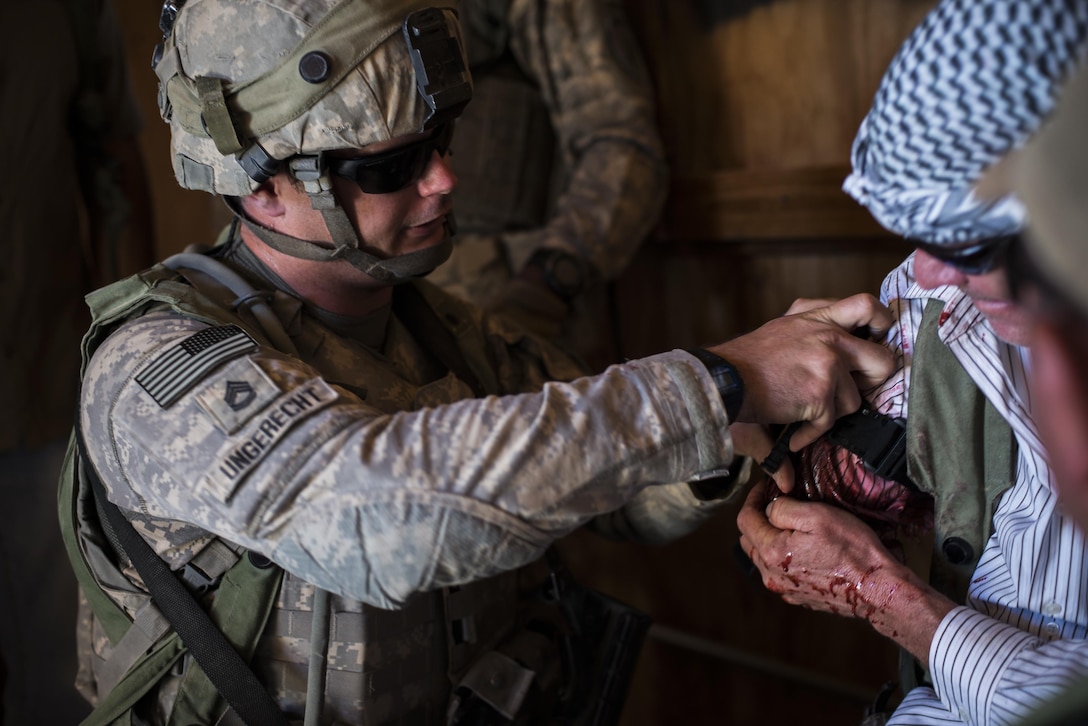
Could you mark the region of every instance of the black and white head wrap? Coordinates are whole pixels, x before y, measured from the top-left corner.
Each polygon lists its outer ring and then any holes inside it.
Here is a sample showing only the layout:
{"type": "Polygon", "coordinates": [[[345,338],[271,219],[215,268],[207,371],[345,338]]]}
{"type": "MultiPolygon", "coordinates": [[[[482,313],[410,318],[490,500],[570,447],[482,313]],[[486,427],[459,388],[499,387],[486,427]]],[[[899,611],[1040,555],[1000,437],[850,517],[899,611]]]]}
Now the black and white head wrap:
{"type": "Polygon", "coordinates": [[[842,186],[887,229],[909,239],[936,244],[952,244],[1016,233],[1026,221],[1023,207],[1013,196],[989,202],[976,197],[972,189],[989,166],[1026,141],[1053,110],[1062,81],[1085,56],[1088,42],[1088,0],[943,0],[912,33],[894,58],[879,87],[872,108],[860,126],[852,151],[853,171],[842,186]]]}

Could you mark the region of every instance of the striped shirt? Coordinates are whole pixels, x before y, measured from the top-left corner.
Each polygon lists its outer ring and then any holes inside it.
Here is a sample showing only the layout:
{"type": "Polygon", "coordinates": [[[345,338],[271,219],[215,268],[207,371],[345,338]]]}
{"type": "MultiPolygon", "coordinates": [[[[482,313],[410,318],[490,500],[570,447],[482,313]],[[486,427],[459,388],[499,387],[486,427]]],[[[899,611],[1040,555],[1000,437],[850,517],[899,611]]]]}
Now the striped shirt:
{"type": "Polygon", "coordinates": [[[988,541],[970,586],[966,606],[953,609],[939,625],[930,649],[929,664],[934,686],[914,689],[904,700],[888,724],[1012,724],[1088,672],[1088,539],[1071,517],[1065,515],[1056,497],[1052,475],[1031,413],[1032,399],[1028,385],[1029,351],[1001,341],[965,294],[952,285],[926,291],[913,280],[913,255],[885,279],[881,298],[898,317],[898,325],[889,335],[889,343],[899,356],[898,372],[871,397],[876,407],[895,417],[906,416],[911,353],[926,301],[935,298],[946,302],[938,334],[989,401],[1010,424],[1018,444],[1015,485],[1002,498],[993,518],[994,534],[988,541]]]}

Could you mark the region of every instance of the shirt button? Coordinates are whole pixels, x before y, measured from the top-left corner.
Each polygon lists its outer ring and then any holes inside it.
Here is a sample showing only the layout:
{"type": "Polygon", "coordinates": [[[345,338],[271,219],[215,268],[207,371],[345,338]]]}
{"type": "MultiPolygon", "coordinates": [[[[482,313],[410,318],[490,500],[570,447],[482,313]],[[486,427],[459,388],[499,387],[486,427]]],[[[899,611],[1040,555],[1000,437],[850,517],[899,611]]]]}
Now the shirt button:
{"type": "Polygon", "coordinates": [[[1048,622],[1044,627],[1044,631],[1046,635],[1052,638],[1056,637],[1059,633],[1060,629],[1059,625],[1055,622],[1048,622]]]}
{"type": "Polygon", "coordinates": [[[965,564],[974,559],[973,546],[963,538],[953,536],[946,539],[942,545],[942,550],[947,560],[954,565],[960,565],[965,564]]]}
{"type": "Polygon", "coordinates": [[[970,719],[970,715],[966,709],[961,708],[959,712],[960,719],[966,724],[970,724],[971,723],[970,719]]]}
{"type": "Polygon", "coordinates": [[[1063,609],[1062,605],[1056,602],[1046,602],[1042,608],[1042,612],[1047,615],[1058,615],[1062,613],[1063,609]]]}

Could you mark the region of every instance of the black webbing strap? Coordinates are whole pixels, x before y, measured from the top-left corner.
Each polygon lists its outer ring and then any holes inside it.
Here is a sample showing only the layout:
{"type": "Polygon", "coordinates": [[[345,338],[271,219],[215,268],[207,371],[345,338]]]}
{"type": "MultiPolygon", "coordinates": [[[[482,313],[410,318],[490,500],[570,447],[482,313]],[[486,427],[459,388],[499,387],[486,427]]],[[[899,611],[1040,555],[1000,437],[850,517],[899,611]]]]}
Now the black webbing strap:
{"type": "Polygon", "coordinates": [[[412,284],[404,284],[396,287],[394,291],[394,310],[418,341],[425,341],[430,350],[448,370],[472,389],[476,396],[485,396],[486,390],[471,368],[457,343],[456,336],[444,325],[419,291],[412,284]]]}
{"type": "MultiPolygon", "coordinates": [[[[237,715],[249,726],[288,726],[288,721],[266,689],[191,593],[138,533],[116,505],[108,500],[104,487],[93,465],[85,456],[85,474],[92,486],[99,510],[105,515],[110,526],[105,528],[112,544],[129,559],[144,581],[155,604],[171,624],[197,663],[237,715]]],[[[79,446],[85,451],[86,447],[77,419],[79,446]]]]}

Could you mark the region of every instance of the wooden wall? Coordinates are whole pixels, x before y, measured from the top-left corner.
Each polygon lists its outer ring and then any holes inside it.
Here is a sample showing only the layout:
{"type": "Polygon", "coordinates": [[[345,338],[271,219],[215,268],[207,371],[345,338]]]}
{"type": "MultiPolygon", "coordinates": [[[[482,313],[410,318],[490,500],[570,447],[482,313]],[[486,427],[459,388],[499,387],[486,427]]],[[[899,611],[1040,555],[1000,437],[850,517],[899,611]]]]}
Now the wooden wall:
{"type": "MultiPolygon", "coordinates": [[[[868,109],[879,80],[898,45],[934,2],[923,0],[625,0],[645,50],[658,93],[661,126],[672,170],[671,195],[654,244],[647,246],[648,267],[679,265],[679,279],[690,280],[688,273],[709,269],[712,276],[729,267],[736,274],[714,280],[698,322],[682,329],[685,339],[707,340],[744,329],[784,310],[795,297],[836,296],[871,289],[907,249],[894,241],[839,188],[849,169],[850,148],[858,125],[868,109]]],[[[630,330],[631,345],[652,343],[630,330]]]]}
{"type": "MultiPolygon", "coordinates": [[[[850,145],[889,59],[934,0],[624,0],[645,49],[658,92],[661,125],[672,169],[671,194],[661,225],[616,287],[623,356],[629,357],[728,338],[784,311],[795,297],[839,297],[859,291],[876,292],[882,278],[909,250],[884,232],[838,188],[848,169],[850,145]]],[[[862,705],[894,673],[896,651],[863,624],[786,606],[746,575],[734,557],[736,508],[727,509],[695,535],[667,547],[654,548],[604,542],[582,533],[563,545],[574,570],[586,581],[651,613],[661,631],[644,648],[623,720],[624,726],[667,724],[852,724],[860,722],[862,705]]],[[[114,0],[122,18],[136,85],[148,120],[142,144],[151,168],[161,255],[210,238],[226,219],[219,202],[206,195],[179,191],[168,168],[168,134],[154,107],[156,82],[147,62],[157,38],[158,3],[151,0],[114,0]]]]}
{"type": "MultiPolygon", "coordinates": [[[[632,357],[664,349],[723,340],[783,312],[796,297],[840,297],[860,291],[876,292],[883,277],[910,249],[884,231],[840,189],[848,170],[851,143],[885,69],[902,40],[935,3],[931,0],[629,0],[625,1],[646,51],[658,92],[661,125],[672,168],[671,193],[661,225],[618,286],[622,352],[632,357]]],[[[793,608],[763,589],[735,560],[736,507],[729,507],[695,535],[661,549],[597,542],[585,534],[564,548],[587,580],[653,614],[658,627],[669,628],[646,643],[625,713],[624,724],[857,724],[865,704],[895,674],[897,651],[863,623],[793,608]]]]}

